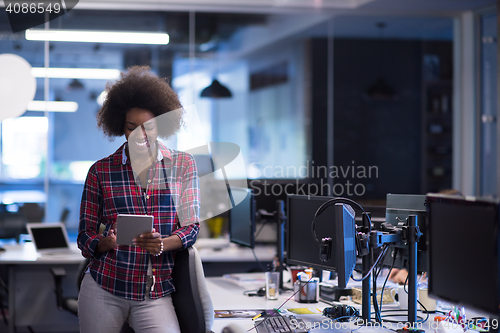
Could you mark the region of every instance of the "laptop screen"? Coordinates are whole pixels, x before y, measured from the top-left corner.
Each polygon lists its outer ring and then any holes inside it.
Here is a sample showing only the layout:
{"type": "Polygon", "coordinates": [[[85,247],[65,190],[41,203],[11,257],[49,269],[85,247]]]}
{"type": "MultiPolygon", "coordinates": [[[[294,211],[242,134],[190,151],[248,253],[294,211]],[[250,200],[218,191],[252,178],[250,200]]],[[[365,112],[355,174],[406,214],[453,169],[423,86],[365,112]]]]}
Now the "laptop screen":
{"type": "Polygon", "coordinates": [[[61,223],[52,224],[48,223],[28,223],[28,229],[30,234],[33,242],[37,250],[43,252],[45,250],[49,251],[56,250],[65,250],[69,249],[68,239],[64,225],[61,223]]]}

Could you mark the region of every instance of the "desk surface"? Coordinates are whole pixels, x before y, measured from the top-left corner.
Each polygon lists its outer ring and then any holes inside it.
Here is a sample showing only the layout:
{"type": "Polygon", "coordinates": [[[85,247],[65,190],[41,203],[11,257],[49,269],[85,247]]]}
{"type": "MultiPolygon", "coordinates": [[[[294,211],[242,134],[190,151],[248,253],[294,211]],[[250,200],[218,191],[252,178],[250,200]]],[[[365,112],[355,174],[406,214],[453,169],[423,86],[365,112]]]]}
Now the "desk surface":
{"type": "Polygon", "coordinates": [[[0,252],[0,264],[67,264],[77,264],[83,261],[84,259],[80,251],[77,247],[76,243],[71,243],[71,252],[67,254],[58,254],[50,255],[46,254],[42,255],[36,252],[34,245],[31,241],[16,245],[4,245],[5,251],[0,252]]]}
{"type": "MultiPolygon", "coordinates": [[[[75,242],[70,244],[72,252],[68,255],[56,254],[58,255],[39,255],[36,251],[33,243],[29,242],[15,245],[3,245],[4,251],[0,251],[0,264],[49,264],[56,263],[67,264],[78,263],[84,260],[75,242]]],[[[251,249],[232,244],[224,240],[199,239],[194,245],[198,250],[201,258],[203,262],[249,262],[256,261],[251,249]]],[[[271,246],[259,246],[255,248],[255,254],[260,261],[272,261],[275,253],[275,247],[271,246]]]]}
{"type": "MultiPolygon", "coordinates": [[[[240,282],[221,277],[206,278],[207,283],[207,287],[212,298],[213,305],[215,310],[248,310],[271,309],[280,307],[294,293],[290,292],[282,293],[276,301],[270,301],[263,297],[254,297],[244,296],[243,291],[252,290],[265,286],[263,279],[255,279],[254,281],[240,282]]],[[[301,315],[293,314],[298,318],[302,318],[311,329],[310,333],[317,332],[332,331],[344,333],[351,333],[352,329],[358,332],[375,332],[373,327],[363,327],[357,330],[358,326],[350,323],[342,323],[334,322],[325,317],[320,314],[307,314],[301,315]]],[[[217,333],[230,324],[238,326],[243,333],[254,327],[252,319],[230,318],[216,318],[212,330],[217,333]]],[[[301,308],[314,309],[321,313],[323,309],[331,305],[323,302],[313,303],[302,303],[296,302],[292,297],[281,309],[303,309],[301,308]]],[[[429,325],[432,323],[432,315],[427,322],[423,324],[423,328],[429,332],[433,331],[429,325]]],[[[397,304],[385,304],[383,310],[398,310],[397,304]]],[[[394,316],[393,319],[406,322],[407,318],[406,314],[403,316],[394,316]]],[[[348,304],[353,305],[361,311],[361,305],[348,302],[348,304]]],[[[419,310],[418,315],[425,317],[419,310]]]]}

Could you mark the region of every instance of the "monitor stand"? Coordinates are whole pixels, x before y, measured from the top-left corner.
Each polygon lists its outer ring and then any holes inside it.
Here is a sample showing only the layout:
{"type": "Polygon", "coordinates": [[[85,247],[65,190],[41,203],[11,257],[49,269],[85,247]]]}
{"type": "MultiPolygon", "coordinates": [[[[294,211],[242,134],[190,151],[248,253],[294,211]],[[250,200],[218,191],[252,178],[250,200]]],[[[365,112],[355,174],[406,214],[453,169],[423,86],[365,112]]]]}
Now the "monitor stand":
{"type": "Polygon", "coordinates": [[[340,288],[336,286],[332,286],[322,285],[320,287],[320,299],[321,299],[327,302],[338,302],[342,296],[352,296],[354,291],[350,288],[340,288]]]}
{"type": "Polygon", "coordinates": [[[277,246],[276,253],[278,264],[276,268],[279,273],[279,291],[286,291],[293,290],[287,287],[284,287],[283,283],[284,283],[283,279],[284,261],[284,230],[285,226],[286,216],[284,208],[284,200],[276,200],[276,209],[274,213],[274,216],[277,227],[277,246]]]}

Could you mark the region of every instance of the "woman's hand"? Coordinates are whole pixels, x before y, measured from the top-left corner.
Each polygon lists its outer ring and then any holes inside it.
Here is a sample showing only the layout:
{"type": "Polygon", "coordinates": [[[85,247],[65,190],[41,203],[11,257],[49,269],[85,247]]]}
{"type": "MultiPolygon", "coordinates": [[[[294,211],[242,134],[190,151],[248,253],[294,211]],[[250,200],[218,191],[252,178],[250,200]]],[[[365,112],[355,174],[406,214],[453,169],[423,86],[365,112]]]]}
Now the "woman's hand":
{"type": "Polygon", "coordinates": [[[97,249],[98,252],[107,252],[119,246],[116,242],[116,224],[115,222],[108,232],[108,236],[103,238],[98,242],[97,249]]]}
{"type": "Polygon", "coordinates": [[[153,228],[152,232],[143,234],[133,240],[134,244],[135,245],[149,252],[154,255],[160,254],[163,250],[163,241],[160,234],[156,232],[154,228],[153,228]]]}
{"type": "Polygon", "coordinates": [[[400,284],[404,284],[406,280],[408,275],[408,271],[405,269],[396,269],[394,268],[389,276],[389,280],[396,283],[400,284]]]}

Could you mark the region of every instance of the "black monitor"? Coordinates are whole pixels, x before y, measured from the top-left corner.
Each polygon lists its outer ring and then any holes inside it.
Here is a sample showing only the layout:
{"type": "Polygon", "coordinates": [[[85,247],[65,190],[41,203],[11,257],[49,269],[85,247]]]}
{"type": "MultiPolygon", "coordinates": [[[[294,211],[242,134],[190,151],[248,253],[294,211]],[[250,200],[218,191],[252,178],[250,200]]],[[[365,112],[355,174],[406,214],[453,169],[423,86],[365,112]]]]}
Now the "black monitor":
{"type": "Polygon", "coordinates": [[[230,192],[235,203],[240,202],[229,211],[229,229],[230,241],[247,247],[254,248],[255,244],[255,204],[252,189],[231,187],[230,192]]]}
{"type": "Polygon", "coordinates": [[[327,237],[332,238],[332,250],[331,259],[325,263],[321,262],[319,245],[312,235],[311,224],[316,212],[321,205],[333,197],[325,197],[301,195],[289,195],[287,199],[286,256],[287,264],[299,265],[328,270],[337,272],[339,288],[345,288],[353,270],[356,262],[355,229],[355,213],[349,205],[337,204],[326,209],[315,221],[315,229],[318,240],[327,237]]]}
{"type": "MultiPolygon", "coordinates": [[[[402,226],[406,223],[406,219],[411,215],[416,215],[418,226],[422,235],[418,241],[417,250],[417,270],[424,273],[428,268],[428,259],[426,233],[426,195],[400,194],[387,194],[386,211],[386,222],[396,226],[402,226]]],[[[384,266],[390,266],[394,262],[394,267],[399,268],[408,268],[409,264],[409,250],[405,243],[400,245],[393,245],[391,249],[391,256],[387,256],[384,262],[384,266]],[[397,252],[397,256],[394,260],[393,255],[397,252]]]]}
{"type": "Polygon", "coordinates": [[[253,179],[248,181],[248,187],[254,190],[254,194],[258,211],[259,210],[264,210],[270,213],[274,212],[276,208],[276,201],[281,200],[286,203],[287,195],[298,194],[306,195],[308,189],[307,184],[311,183],[314,180],[308,179],[253,179]]]}
{"type": "Polygon", "coordinates": [[[498,201],[467,197],[448,196],[435,194],[427,195],[428,218],[427,222],[429,261],[428,281],[429,295],[454,303],[466,306],[498,316],[500,303],[499,272],[499,205],[498,201]]]}

